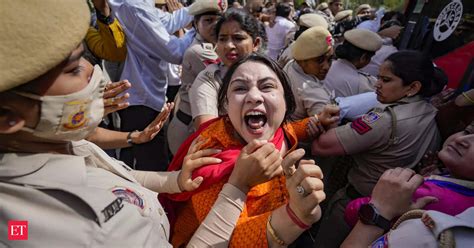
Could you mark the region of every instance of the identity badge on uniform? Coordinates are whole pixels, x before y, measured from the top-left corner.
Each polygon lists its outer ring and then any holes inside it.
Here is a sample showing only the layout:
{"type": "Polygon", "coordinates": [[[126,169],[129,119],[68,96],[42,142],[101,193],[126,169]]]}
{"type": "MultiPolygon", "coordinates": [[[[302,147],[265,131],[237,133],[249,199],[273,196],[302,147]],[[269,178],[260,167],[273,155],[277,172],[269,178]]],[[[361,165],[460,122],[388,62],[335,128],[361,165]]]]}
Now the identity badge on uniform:
{"type": "Polygon", "coordinates": [[[122,199],[124,201],[137,206],[138,207],[142,210],[144,210],[145,206],[145,204],[143,198],[133,191],[127,188],[123,187],[116,187],[112,189],[111,188],[112,193],[117,197],[122,199]]]}
{"type": "Polygon", "coordinates": [[[365,123],[370,124],[374,123],[375,122],[380,119],[380,115],[377,113],[373,112],[369,112],[369,113],[363,115],[362,118],[365,123]]]}

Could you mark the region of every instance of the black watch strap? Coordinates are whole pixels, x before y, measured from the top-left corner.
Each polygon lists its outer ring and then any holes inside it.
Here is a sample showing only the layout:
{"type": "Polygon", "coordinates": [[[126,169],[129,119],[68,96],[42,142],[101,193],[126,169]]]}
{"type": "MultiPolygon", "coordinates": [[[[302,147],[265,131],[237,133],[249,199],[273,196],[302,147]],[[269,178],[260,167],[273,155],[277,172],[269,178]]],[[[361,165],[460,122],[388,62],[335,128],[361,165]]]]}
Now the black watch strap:
{"type": "Polygon", "coordinates": [[[369,203],[368,204],[364,204],[360,207],[359,212],[359,218],[362,222],[363,223],[367,225],[373,225],[377,226],[381,228],[386,232],[390,230],[391,226],[391,221],[386,219],[381,215],[380,214],[377,209],[373,204],[369,203]]]}
{"type": "Polygon", "coordinates": [[[132,140],[131,135],[133,134],[131,133],[138,132],[138,130],[134,130],[134,131],[129,132],[126,138],[127,138],[127,143],[131,145],[136,145],[132,140]]]}
{"type": "Polygon", "coordinates": [[[390,230],[391,226],[391,222],[379,214],[377,212],[376,218],[374,220],[374,224],[377,226],[381,228],[386,232],[390,230]]]}

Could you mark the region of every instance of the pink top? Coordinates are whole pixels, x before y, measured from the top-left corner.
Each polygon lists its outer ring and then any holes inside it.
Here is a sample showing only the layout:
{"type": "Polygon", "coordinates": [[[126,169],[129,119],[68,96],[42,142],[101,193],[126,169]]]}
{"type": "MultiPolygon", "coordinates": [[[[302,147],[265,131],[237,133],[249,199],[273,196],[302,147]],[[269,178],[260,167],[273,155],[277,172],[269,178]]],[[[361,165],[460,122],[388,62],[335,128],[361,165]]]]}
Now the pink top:
{"type": "MultiPolygon", "coordinates": [[[[435,196],[439,201],[425,205],[425,210],[435,210],[454,216],[459,214],[468,208],[474,206],[474,188],[473,186],[474,182],[439,176],[433,176],[429,178],[425,178],[425,182],[417,189],[413,195],[413,201],[426,196],[435,196]]],[[[358,222],[358,211],[361,205],[368,203],[370,201],[370,197],[362,197],[364,198],[359,198],[352,201],[346,206],[345,215],[345,220],[352,228],[358,222]]]]}

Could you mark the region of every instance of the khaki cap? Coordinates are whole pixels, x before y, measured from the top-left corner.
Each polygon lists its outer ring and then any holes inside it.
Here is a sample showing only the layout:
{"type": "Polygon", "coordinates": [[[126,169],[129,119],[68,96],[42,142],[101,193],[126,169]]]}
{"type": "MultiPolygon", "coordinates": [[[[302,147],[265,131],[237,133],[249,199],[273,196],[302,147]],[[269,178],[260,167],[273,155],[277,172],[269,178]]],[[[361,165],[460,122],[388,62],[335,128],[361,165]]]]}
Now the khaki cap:
{"type": "Polygon", "coordinates": [[[22,85],[44,74],[68,57],[71,53],[81,42],[85,36],[90,22],[90,14],[88,6],[85,0],[16,0],[12,1],[2,1],[0,11],[0,32],[2,36],[0,40],[0,88],[0,92],[22,85]]]}
{"type": "Polygon", "coordinates": [[[345,10],[338,12],[334,18],[334,21],[338,22],[341,21],[350,16],[352,16],[353,11],[351,10],[345,10]]]}
{"type": "Polygon", "coordinates": [[[305,60],[318,57],[323,55],[329,51],[332,48],[333,44],[332,36],[331,35],[327,28],[317,26],[309,29],[303,32],[291,46],[292,53],[294,60],[305,60]]]}
{"type": "Polygon", "coordinates": [[[355,12],[356,16],[358,14],[363,10],[368,9],[370,10],[371,8],[372,7],[368,4],[363,4],[359,5],[356,9],[355,12]]]}
{"type": "Polygon", "coordinates": [[[324,2],[320,4],[315,8],[318,10],[322,11],[328,8],[329,7],[327,3],[325,2],[324,2]]]}
{"type": "Polygon", "coordinates": [[[155,4],[157,4],[161,5],[166,4],[166,0],[155,0],[155,4]]]}
{"type": "Polygon", "coordinates": [[[189,8],[189,14],[192,15],[197,15],[205,13],[210,12],[222,13],[226,11],[227,7],[227,0],[196,0],[189,8]]]}
{"type": "Polygon", "coordinates": [[[353,29],[344,33],[344,38],[349,42],[355,46],[363,50],[375,52],[380,49],[383,44],[383,41],[379,35],[369,30],[365,29],[353,29]]]}
{"type": "Polygon", "coordinates": [[[305,14],[301,15],[298,21],[298,24],[301,26],[309,28],[317,26],[319,26],[323,27],[327,29],[328,27],[328,23],[321,15],[313,13],[307,13],[309,14],[305,14]]]}

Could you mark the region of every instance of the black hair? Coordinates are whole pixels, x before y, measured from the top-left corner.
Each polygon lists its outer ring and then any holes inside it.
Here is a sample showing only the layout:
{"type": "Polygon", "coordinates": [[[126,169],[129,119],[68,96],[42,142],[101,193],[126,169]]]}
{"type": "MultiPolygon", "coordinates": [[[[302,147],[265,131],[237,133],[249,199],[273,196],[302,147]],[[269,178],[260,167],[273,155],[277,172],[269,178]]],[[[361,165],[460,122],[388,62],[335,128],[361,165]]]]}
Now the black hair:
{"type": "Polygon", "coordinates": [[[235,9],[233,8],[226,11],[218,22],[217,22],[215,31],[216,33],[216,37],[220,37],[219,36],[220,31],[223,24],[231,21],[235,21],[240,24],[241,29],[248,33],[252,38],[254,42],[258,36],[264,40],[266,40],[266,36],[265,29],[260,25],[258,20],[248,12],[244,10],[240,9],[235,9]]]}
{"type": "Polygon", "coordinates": [[[335,51],[335,54],[337,58],[345,59],[351,62],[359,60],[363,55],[364,55],[368,56],[369,60],[375,53],[375,52],[365,50],[358,47],[357,47],[348,41],[346,39],[342,44],[337,47],[335,51]]]}
{"type": "Polygon", "coordinates": [[[300,26],[298,30],[295,32],[294,39],[295,40],[305,31],[310,28],[304,26],[300,26]]]}
{"type": "Polygon", "coordinates": [[[276,6],[276,14],[274,15],[287,18],[291,12],[291,6],[287,3],[278,3],[276,6]]]}
{"type": "Polygon", "coordinates": [[[287,75],[279,65],[278,63],[266,56],[258,53],[251,53],[236,62],[229,68],[222,81],[223,83],[219,91],[218,96],[218,107],[219,113],[227,113],[225,107],[227,103],[227,93],[231,78],[233,74],[239,66],[245,63],[250,61],[259,62],[264,64],[274,71],[281,83],[283,87],[286,106],[285,116],[284,121],[289,120],[290,116],[294,111],[296,107],[295,99],[291,88],[289,79],[287,75]]]}
{"type": "Polygon", "coordinates": [[[390,63],[391,72],[402,80],[403,85],[407,86],[415,81],[419,81],[422,86],[418,93],[424,97],[429,97],[439,93],[446,82],[447,79],[442,71],[435,72],[433,63],[429,57],[418,51],[412,50],[405,50],[394,53],[385,60],[390,63]]]}
{"type": "Polygon", "coordinates": [[[202,13],[194,16],[194,21],[197,22],[199,21],[202,16],[207,15],[213,15],[220,16],[222,15],[218,12],[214,11],[207,11],[209,12],[202,13]]]}
{"type": "Polygon", "coordinates": [[[404,15],[400,12],[396,11],[389,11],[388,13],[387,11],[381,19],[381,23],[384,24],[384,23],[389,21],[394,20],[398,21],[400,24],[400,26],[404,26],[405,24],[406,19],[404,15]]]}

